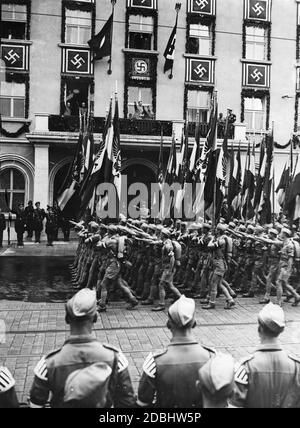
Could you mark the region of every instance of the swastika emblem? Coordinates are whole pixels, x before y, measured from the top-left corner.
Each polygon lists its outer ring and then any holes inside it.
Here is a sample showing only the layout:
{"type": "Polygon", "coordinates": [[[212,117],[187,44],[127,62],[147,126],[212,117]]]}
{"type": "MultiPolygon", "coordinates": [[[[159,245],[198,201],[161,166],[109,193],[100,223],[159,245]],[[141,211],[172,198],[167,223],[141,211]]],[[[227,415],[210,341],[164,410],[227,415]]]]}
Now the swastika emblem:
{"type": "Polygon", "coordinates": [[[17,62],[17,61],[20,57],[20,55],[12,49],[8,52],[8,54],[3,57],[12,65],[17,62]]]}
{"type": "Polygon", "coordinates": [[[74,50],[68,49],[66,55],[67,55],[66,60],[66,72],[79,73],[90,73],[90,54],[88,51],[80,50],[74,50]]]}
{"type": "Polygon", "coordinates": [[[248,70],[247,75],[248,76],[247,80],[247,84],[249,85],[260,86],[266,86],[267,84],[267,70],[266,66],[259,66],[254,64],[252,65],[247,65],[248,70]]]}
{"type": "Polygon", "coordinates": [[[257,70],[259,69],[255,69],[251,74],[251,77],[257,82],[259,82],[263,76],[263,74],[259,71],[257,70]]]}
{"type": "Polygon", "coordinates": [[[23,70],[24,68],[24,58],[25,50],[23,46],[2,45],[1,48],[1,57],[4,62],[6,66],[6,67],[11,68],[23,70]]]}
{"type": "Polygon", "coordinates": [[[191,81],[195,81],[210,82],[211,78],[211,64],[209,61],[197,60],[191,60],[190,65],[190,79],[191,81]]]}
{"type": "Polygon", "coordinates": [[[134,69],[137,74],[144,74],[148,72],[148,65],[146,61],[142,60],[136,60],[134,64],[134,69]]]}
{"type": "Polygon", "coordinates": [[[214,0],[192,0],[192,12],[199,12],[208,14],[212,14],[212,1],[214,0]]]}
{"type": "Polygon", "coordinates": [[[252,18],[263,20],[266,20],[267,18],[267,3],[266,1],[258,0],[250,0],[249,11],[249,17],[252,18]]]}
{"type": "Polygon", "coordinates": [[[132,58],[131,68],[132,72],[131,74],[132,78],[136,79],[140,79],[149,80],[150,78],[150,59],[132,58]]]}
{"type": "Polygon", "coordinates": [[[81,68],[84,63],[85,65],[85,60],[78,54],[76,54],[71,62],[77,69],[81,68]]]}
{"type": "Polygon", "coordinates": [[[204,9],[208,4],[208,0],[195,0],[196,5],[200,7],[200,9],[204,9]]]}

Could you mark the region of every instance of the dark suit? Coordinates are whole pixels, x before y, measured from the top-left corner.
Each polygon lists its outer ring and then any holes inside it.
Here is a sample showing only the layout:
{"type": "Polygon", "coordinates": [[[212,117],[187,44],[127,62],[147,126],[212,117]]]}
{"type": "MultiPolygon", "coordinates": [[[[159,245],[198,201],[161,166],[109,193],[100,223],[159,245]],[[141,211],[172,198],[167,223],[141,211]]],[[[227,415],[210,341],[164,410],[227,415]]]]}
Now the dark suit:
{"type": "Polygon", "coordinates": [[[3,213],[1,213],[0,216],[0,248],[2,247],[3,241],[3,233],[6,228],[6,222],[5,217],[3,213]]]}

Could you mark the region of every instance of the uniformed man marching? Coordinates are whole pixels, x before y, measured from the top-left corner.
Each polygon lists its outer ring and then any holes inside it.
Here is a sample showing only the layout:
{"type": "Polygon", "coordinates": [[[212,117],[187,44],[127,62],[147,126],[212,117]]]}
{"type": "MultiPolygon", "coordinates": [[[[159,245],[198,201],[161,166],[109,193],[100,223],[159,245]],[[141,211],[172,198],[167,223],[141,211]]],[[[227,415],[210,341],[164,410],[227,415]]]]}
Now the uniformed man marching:
{"type": "Polygon", "coordinates": [[[135,402],[133,389],[128,369],[128,361],[121,351],[110,345],[99,343],[92,333],[93,323],[97,321],[96,291],[85,288],[81,290],[71,299],[66,303],[66,321],[70,326],[71,335],[65,342],[62,348],[54,351],[41,359],[34,370],[35,375],[30,394],[30,403],[31,407],[36,408],[44,407],[48,400],[51,392],[50,406],[55,408],[68,407],[67,403],[64,401],[65,393],[65,386],[68,381],[69,377],[74,371],[85,368],[96,363],[105,363],[112,369],[105,405],[104,407],[132,407],[135,402]]]}
{"type": "Polygon", "coordinates": [[[236,389],[231,403],[236,407],[255,408],[283,408],[300,407],[300,359],[284,351],[278,340],[279,335],[282,333],[285,327],[285,320],[284,313],[281,307],[272,303],[268,303],[260,312],[258,316],[258,331],[261,344],[253,354],[243,359],[237,369],[235,376],[236,389]]]}
{"type": "Polygon", "coordinates": [[[170,344],[162,351],[154,353],[150,353],[146,359],[143,366],[143,373],[139,384],[137,404],[141,407],[150,407],[154,405],[159,408],[181,408],[202,407],[201,393],[197,390],[196,383],[198,376],[198,371],[211,357],[215,355],[214,351],[208,348],[201,346],[192,333],[192,329],[196,326],[195,315],[195,301],[182,295],[174,304],[169,307],[167,326],[173,335],[170,344]]]}

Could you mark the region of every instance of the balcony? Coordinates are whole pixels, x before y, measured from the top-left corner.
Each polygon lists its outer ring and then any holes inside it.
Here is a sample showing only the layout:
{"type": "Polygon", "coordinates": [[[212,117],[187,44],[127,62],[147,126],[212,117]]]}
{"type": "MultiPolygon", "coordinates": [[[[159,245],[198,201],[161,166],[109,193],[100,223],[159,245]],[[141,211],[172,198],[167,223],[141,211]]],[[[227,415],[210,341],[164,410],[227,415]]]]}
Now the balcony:
{"type": "MultiPolygon", "coordinates": [[[[126,135],[140,135],[157,136],[161,135],[161,129],[163,129],[163,136],[172,136],[172,121],[143,120],[133,120],[120,118],[120,133],[126,135]]],[[[69,116],[49,115],[49,131],[70,132],[79,132],[79,116],[69,116]]],[[[93,125],[93,132],[102,134],[105,122],[105,117],[94,117],[93,125]]]]}
{"type": "MultiPolygon", "coordinates": [[[[200,123],[199,127],[200,137],[201,138],[206,138],[209,128],[209,124],[207,123],[200,123]]],[[[195,136],[196,124],[195,122],[190,122],[188,125],[188,133],[189,137],[193,137],[195,136]]],[[[217,131],[217,138],[224,138],[225,124],[218,124],[217,131]]],[[[234,126],[233,124],[229,124],[228,137],[230,139],[234,139],[234,126]]]]}

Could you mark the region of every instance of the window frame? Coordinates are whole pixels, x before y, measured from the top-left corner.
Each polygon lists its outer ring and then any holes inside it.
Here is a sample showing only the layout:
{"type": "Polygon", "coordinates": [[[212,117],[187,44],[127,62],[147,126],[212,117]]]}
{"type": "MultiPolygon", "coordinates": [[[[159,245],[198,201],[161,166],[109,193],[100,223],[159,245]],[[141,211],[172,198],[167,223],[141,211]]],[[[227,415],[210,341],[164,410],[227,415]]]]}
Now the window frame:
{"type": "Polygon", "coordinates": [[[156,9],[148,9],[129,8],[127,6],[126,15],[126,19],[125,42],[125,48],[128,49],[132,49],[137,51],[141,50],[136,48],[130,48],[129,46],[130,32],[130,16],[134,16],[151,17],[153,18],[153,29],[152,34],[151,49],[145,51],[151,52],[152,51],[157,51],[158,28],[158,14],[156,9]]]}
{"type": "MultiPolygon", "coordinates": [[[[21,22],[25,22],[25,31],[24,38],[22,39],[13,39],[15,38],[8,39],[11,40],[18,40],[16,41],[25,40],[30,40],[30,31],[31,11],[31,0],[18,0],[20,1],[14,0],[2,0],[1,2],[1,6],[4,5],[19,5],[26,6],[26,20],[18,21],[21,22]]],[[[4,21],[2,22],[7,22],[11,21],[14,22],[14,20],[7,20],[9,21],[4,21]]],[[[2,15],[2,11],[0,7],[0,16],[2,15]]],[[[2,39],[5,40],[5,38],[2,39]]]]}
{"type": "Polygon", "coordinates": [[[268,93],[255,95],[255,92],[251,93],[251,92],[242,95],[242,107],[243,105],[242,112],[242,121],[245,123],[247,132],[252,132],[250,131],[258,132],[265,131],[268,129],[269,123],[269,115],[270,97],[268,93]],[[256,118],[255,112],[259,112],[261,110],[246,109],[245,106],[245,102],[246,98],[258,99],[262,100],[263,110],[263,123],[264,127],[260,129],[255,128],[255,116],[256,118]],[[252,114],[251,122],[251,127],[248,127],[246,121],[245,116],[246,112],[248,112],[252,114]]]}
{"type": "Polygon", "coordinates": [[[216,20],[215,16],[203,16],[195,14],[187,14],[186,22],[186,38],[185,53],[190,54],[188,55],[202,56],[206,57],[215,55],[216,35],[216,20]],[[189,53],[190,26],[195,24],[198,24],[204,26],[208,26],[210,34],[210,55],[201,54],[189,53]]]}
{"type": "MultiPolygon", "coordinates": [[[[196,84],[188,83],[190,84],[185,84],[184,91],[183,115],[183,118],[185,121],[188,117],[188,95],[189,91],[198,91],[207,92],[209,95],[211,100],[212,98],[214,87],[212,86],[206,85],[200,86],[196,84]]],[[[208,106],[207,123],[209,122],[210,114],[210,106],[208,106]]],[[[191,122],[194,123],[196,122],[191,122]]]]}
{"type": "Polygon", "coordinates": [[[8,95],[1,95],[0,93],[0,100],[3,99],[9,99],[10,101],[10,114],[9,116],[5,116],[3,115],[4,118],[25,119],[26,117],[26,103],[27,93],[26,86],[26,82],[20,82],[20,83],[13,81],[9,82],[5,82],[11,84],[12,84],[12,89],[16,83],[25,85],[24,86],[24,96],[15,95],[12,93],[8,95]],[[12,113],[14,113],[14,104],[13,100],[15,100],[16,99],[23,100],[24,102],[24,116],[16,116],[12,113]]]}
{"type": "MultiPolygon", "coordinates": [[[[90,33],[88,37],[91,38],[92,36],[92,12],[90,11],[84,11],[77,9],[75,10],[66,8],[65,27],[65,43],[69,45],[78,46],[87,46],[87,42],[85,43],[80,43],[80,30],[82,29],[86,30],[89,29],[90,33]],[[67,10],[73,12],[82,12],[89,13],[90,15],[90,25],[70,24],[67,23],[69,17],[67,15],[67,10]],[[76,29],[76,34],[77,38],[76,42],[71,41],[67,41],[68,29],[71,29],[69,28],[76,29]]],[[[72,19],[78,19],[80,24],[80,17],[72,17],[72,19]]]]}
{"type": "MultiPolygon", "coordinates": [[[[247,60],[251,60],[266,61],[268,56],[268,32],[266,28],[262,26],[252,25],[247,24],[245,27],[245,59],[247,60]],[[247,41],[247,37],[249,37],[246,30],[250,28],[256,30],[260,29],[264,31],[264,37],[263,35],[264,41],[262,42],[258,42],[257,40],[251,41],[247,41]],[[247,54],[249,45],[254,46],[254,51],[256,46],[263,46],[264,48],[264,54],[263,58],[259,58],[255,55],[252,57],[247,54]]],[[[261,36],[251,35],[251,37],[256,38],[261,36]]]]}
{"type": "Polygon", "coordinates": [[[66,13],[67,9],[71,11],[77,10],[84,12],[91,12],[91,37],[95,36],[96,9],[95,9],[96,5],[94,0],[88,1],[82,1],[62,0],[62,6],[61,17],[62,15],[61,24],[61,43],[70,46],[88,46],[87,43],[83,44],[66,43],[66,13]]]}
{"type": "Polygon", "coordinates": [[[0,189],[0,194],[6,195],[5,194],[5,190],[7,191],[9,198],[9,208],[13,210],[13,195],[16,194],[24,194],[24,207],[25,205],[27,193],[27,185],[26,176],[23,171],[18,168],[12,166],[8,166],[0,170],[0,175],[7,170],[9,170],[10,174],[10,184],[9,182],[10,188],[8,189],[0,189]],[[24,189],[14,189],[14,179],[13,175],[14,170],[18,171],[23,176],[24,182],[24,189]]]}
{"type": "Polygon", "coordinates": [[[201,115],[201,112],[206,112],[207,117],[207,121],[201,120],[199,121],[202,123],[208,123],[209,121],[210,104],[209,101],[205,109],[204,107],[198,105],[189,107],[189,93],[192,92],[196,92],[197,94],[197,99],[199,95],[200,97],[200,92],[206,93],[210,99],[210,103],[211,101],[212,94],[210,91],[204,90],[197,88],[199,89],[187,89],[187,107],[186,109],[189,122],[195,123],[196,121],[196,117],[195,119],[195,120],[190,120],[189,118],[190,114],[190,110],[192,110],[196,112],[196,116],[197,116],[198,111],[201,115]]]}
{"type": "MultiPolygon", "coordinates": [[[[143,106],[148,107],[146,106],[150,107],[154,119],[155,115],[153,105],[154,99],[153,88],[149,86],[145,86],[137,85],[139,86],[132,85],[128,85],[127,90],[127,111],[128,117],[130,113],[129,108],[129,107],[133,107],[134,109],[134,102],[132,103],[129,102],[129,92],[130,88],[137,88],[138,90],[138,99],[136,100],[137,102],[142,101],[141,97],[141,93],[142,89],[149,89],[151,92],[152,102],[151,104],[147,104],[143,103],[143,106]]],[[[140,120],[144,120],[142,119],[137,119],[140,120]]]]}
{"type": "Polygon", "coordinates": [[[189,46],[190,40],[191,38],[199,40],[198,51],[197,53],[191,52],[187,52],[187,53],[204,56],[212,56],[213,44],[213,35],[212,24],[208,25],[199,23],[190,23],[189,28],[189,33],[188,37],[187,46],[189,46]],[[208,37],[198,36],[191,36],[191,26],[196,25],[209,28],[208,29],[209,35],[208,37]],[[200,48],[201,46],[201,40],[209,41],[209,53],[203,53],[200,48]]]}

